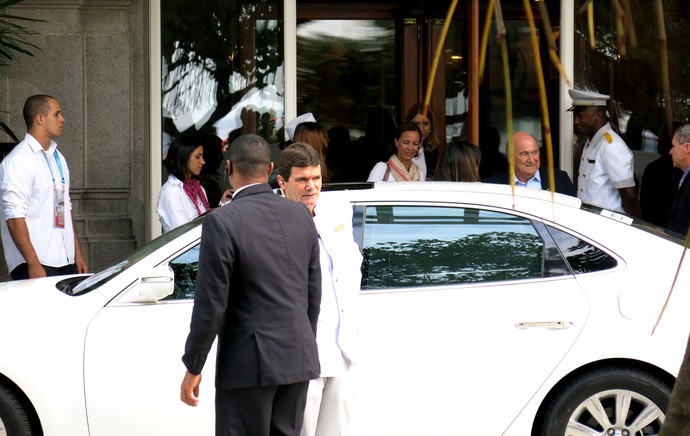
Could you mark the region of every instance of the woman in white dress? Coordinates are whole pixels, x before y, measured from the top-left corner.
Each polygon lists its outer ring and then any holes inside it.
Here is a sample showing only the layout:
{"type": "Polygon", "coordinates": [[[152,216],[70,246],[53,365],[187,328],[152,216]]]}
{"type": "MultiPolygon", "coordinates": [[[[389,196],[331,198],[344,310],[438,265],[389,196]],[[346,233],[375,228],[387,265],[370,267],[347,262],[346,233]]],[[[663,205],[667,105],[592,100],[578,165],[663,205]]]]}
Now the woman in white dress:
{"type": "Polygon", "coordinates": [[[376,164],[370,173],[367,181],[422,181],[420,169],[413,161],[419,150],[422,135],[418,126],[411,122],[404,122],[399,125],[396,131],[395,140],[395,145],[396,153],[386,162],[380,162],[376,164]]]}
{"type": "Polygon", "coordinates": [[[210,210],[206,194],[199,182],[198,177],[204,164],[203,149],[198,138],[190,136],[182,136],[177,138],[171,143],[166,157],[163,162],[169,174],[168,180],[162,187],[158,198],[157,211],[164,233],[185,223],[210,210]]]}

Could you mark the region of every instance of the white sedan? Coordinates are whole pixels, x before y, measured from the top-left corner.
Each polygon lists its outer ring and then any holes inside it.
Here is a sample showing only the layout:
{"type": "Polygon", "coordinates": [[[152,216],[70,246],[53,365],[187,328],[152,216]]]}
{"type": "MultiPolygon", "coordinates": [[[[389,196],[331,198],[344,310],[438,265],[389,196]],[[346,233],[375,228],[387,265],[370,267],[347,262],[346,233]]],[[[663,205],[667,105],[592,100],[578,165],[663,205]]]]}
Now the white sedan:
{"type": "MultiPolygon", "coordinates": [[[[689,335],[690,265],[682,266],[672,297],[656,331],[651,333],[671,286],[683,251],[682,241],[650,225],[619,214],[580,204],[579,199],[543,192],[498,185],[430,182],[426,183],[381,183],[372,188],[325,192],[321,195],[346,198],[354,205],[354,236],[364,255],[357,317],[360,347],[357,363],[359,401],[353,413],[353,435],[515,435],[593,435],[606,434],[657,435],[689,335]]],[[[213,435],[214,359],[204,367],[199,408],[190,408],[179,401],[179,388],[184,370],[181,358],[191,315],[202,217],[156,239],[120,263],[93,276],[56,277],[0,284],[0,436],[213,435]]]]}

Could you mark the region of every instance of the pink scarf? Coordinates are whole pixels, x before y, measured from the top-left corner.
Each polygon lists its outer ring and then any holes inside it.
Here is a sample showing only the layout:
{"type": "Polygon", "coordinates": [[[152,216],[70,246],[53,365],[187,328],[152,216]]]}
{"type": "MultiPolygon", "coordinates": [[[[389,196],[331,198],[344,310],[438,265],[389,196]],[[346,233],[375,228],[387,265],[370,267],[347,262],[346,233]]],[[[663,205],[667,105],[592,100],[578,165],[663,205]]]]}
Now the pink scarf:
{"type": "Polygon", "coordinates": [[[188,178],[183,181],[183,189],[186,194],[192,202],[196,208],[199,215],[205,212],[210,210],[210,206],[203,190],[197,178],[188,178]],[[202,204],[205,209],[203,212],[199,209],[199,203],[196,199],[200,199],[202,204]]]}

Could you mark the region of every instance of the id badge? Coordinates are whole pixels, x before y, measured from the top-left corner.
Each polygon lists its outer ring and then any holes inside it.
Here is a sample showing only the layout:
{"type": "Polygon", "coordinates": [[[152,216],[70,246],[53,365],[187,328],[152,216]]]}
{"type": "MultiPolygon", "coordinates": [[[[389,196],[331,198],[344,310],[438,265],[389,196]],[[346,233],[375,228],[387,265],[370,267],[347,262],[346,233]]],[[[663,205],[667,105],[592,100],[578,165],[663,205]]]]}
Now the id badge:
{"type": "Polygon", "coordinates": [[[65,228],[65,207],[64,196],[62,187],[56,187],[54,190],[54,219],[55,227],[60,228],[65,228]]]}

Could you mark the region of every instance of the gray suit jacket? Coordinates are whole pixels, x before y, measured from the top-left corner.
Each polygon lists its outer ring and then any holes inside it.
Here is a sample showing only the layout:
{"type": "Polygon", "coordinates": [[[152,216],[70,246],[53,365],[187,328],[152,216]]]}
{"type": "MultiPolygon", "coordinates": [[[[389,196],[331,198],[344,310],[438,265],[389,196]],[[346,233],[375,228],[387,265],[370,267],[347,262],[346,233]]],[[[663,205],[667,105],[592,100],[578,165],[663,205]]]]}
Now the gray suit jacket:
{"type": "Polygon", "coordinates": [[[231,202],[207,215],[203,224],[195,298],[189,335],[186,344],[183,362],[192,374],[200,373],[215,337],[219,336],[216,375],[216,389],[231,389],[290,384],[317,378],[320,372],[315,335],[321,296],[321,277],[317,234],[311,217],[306,207],[300,203],[287,200],[273,193],[267,183],[248,187],[240,191],[231,202]]]}

